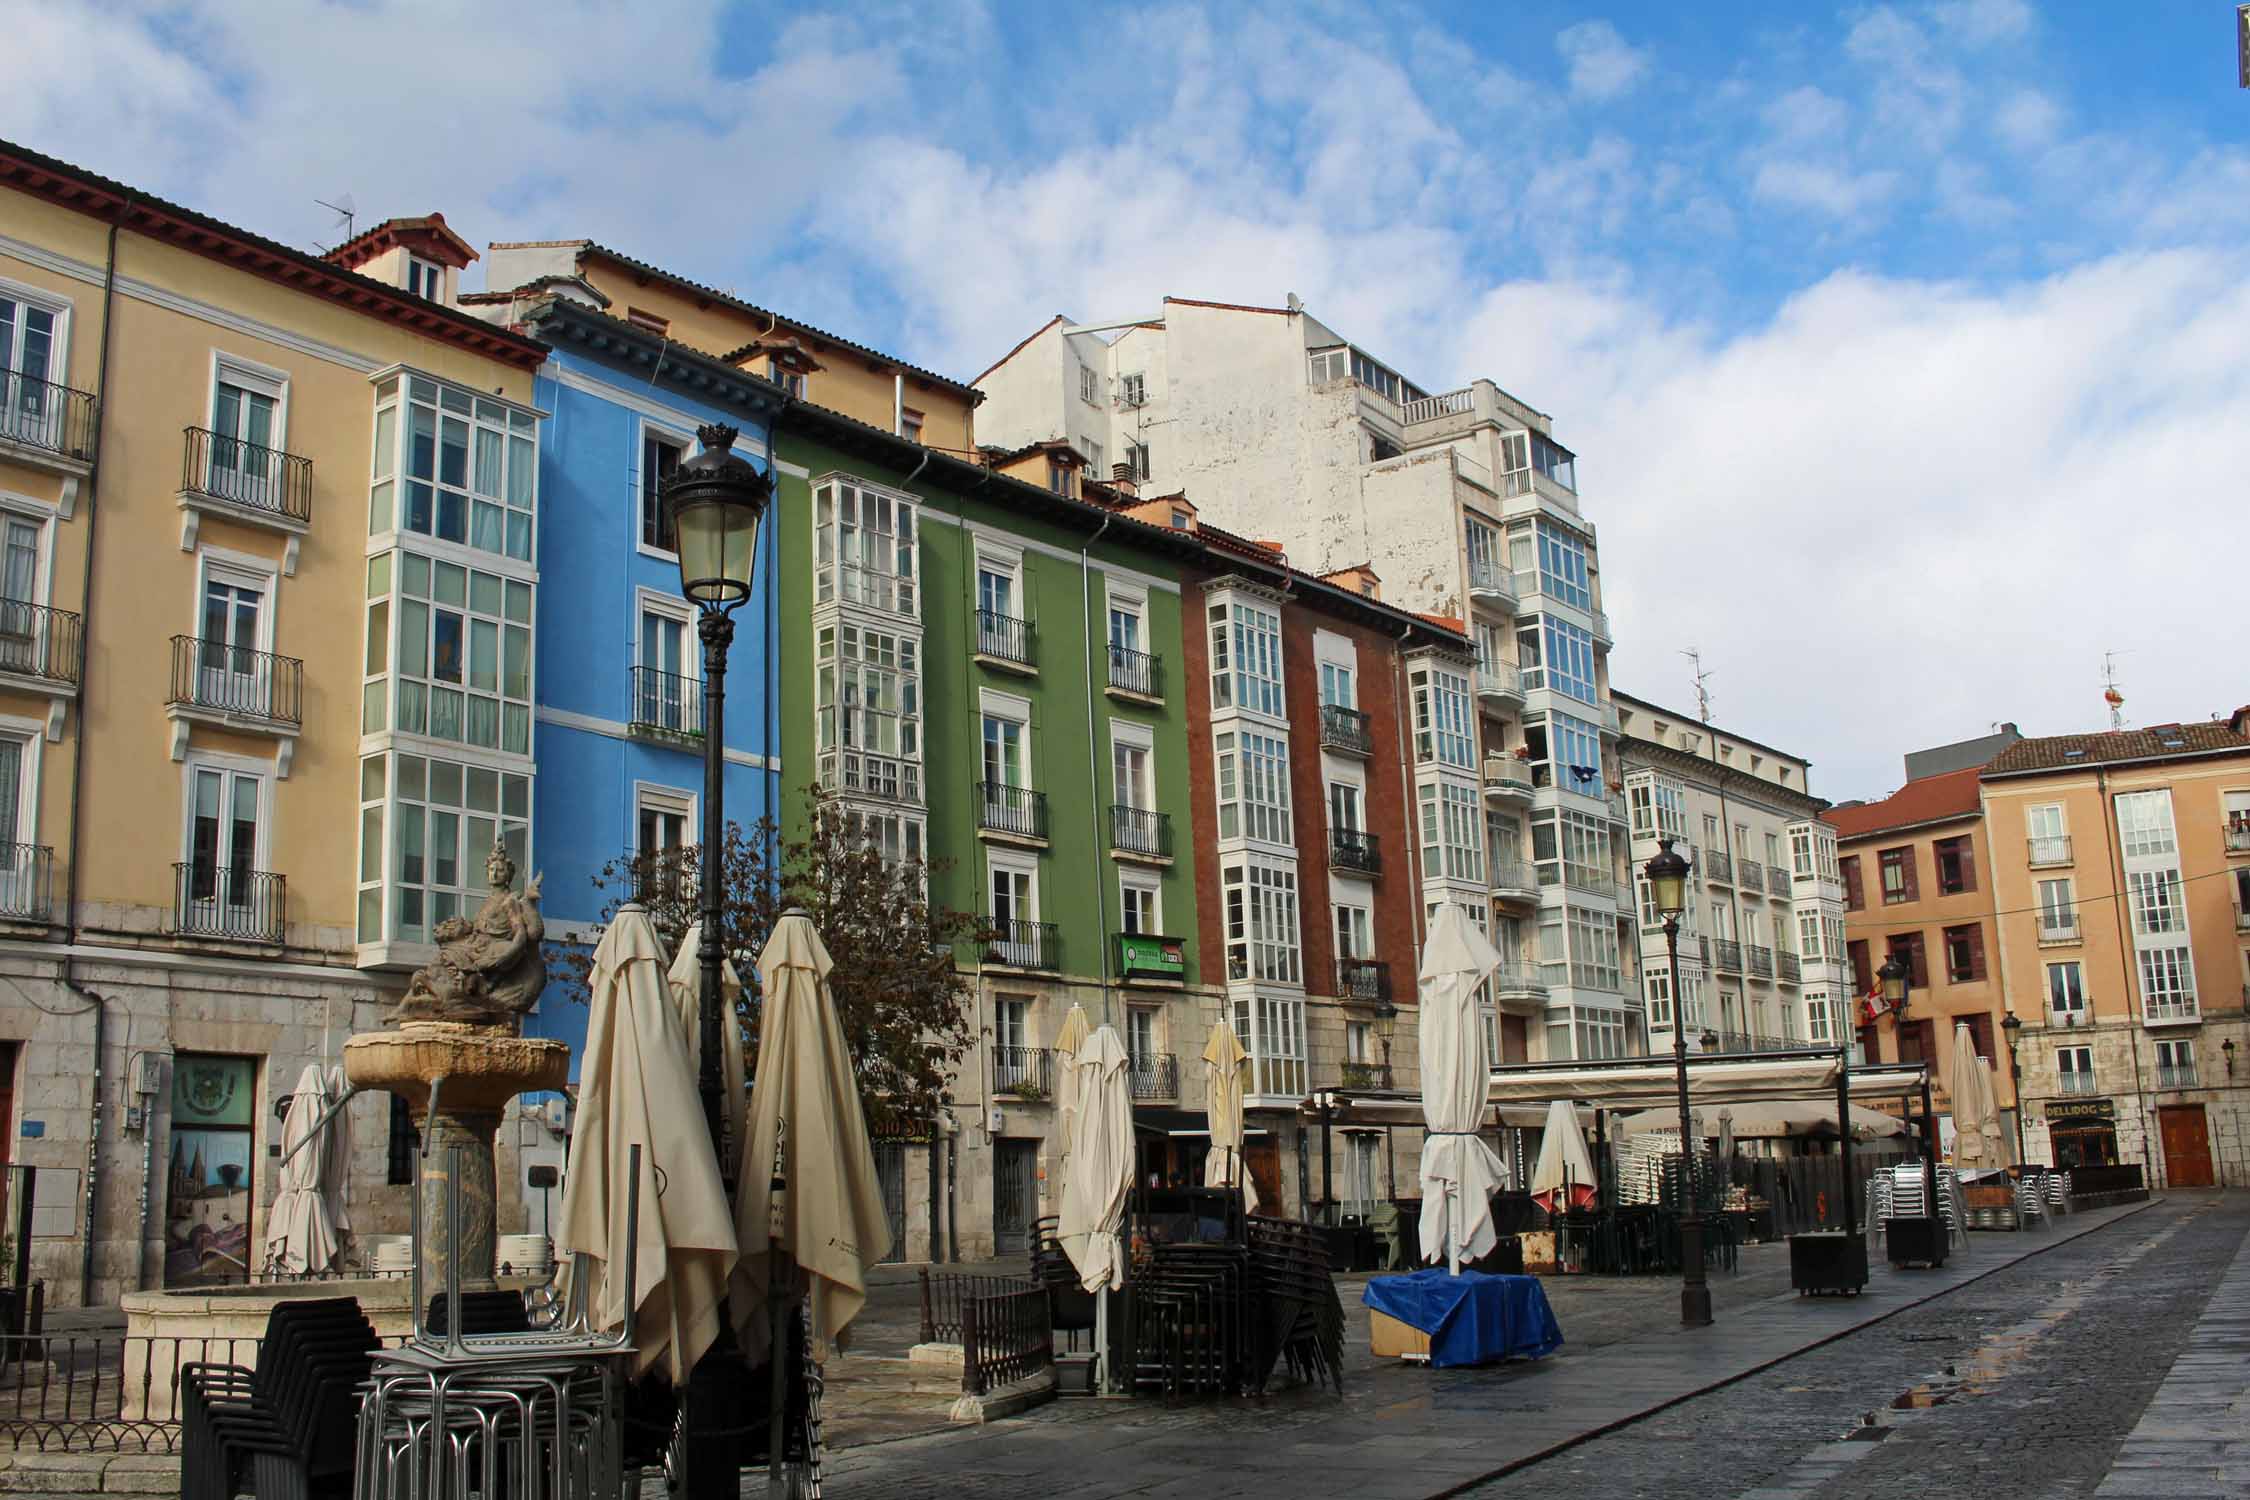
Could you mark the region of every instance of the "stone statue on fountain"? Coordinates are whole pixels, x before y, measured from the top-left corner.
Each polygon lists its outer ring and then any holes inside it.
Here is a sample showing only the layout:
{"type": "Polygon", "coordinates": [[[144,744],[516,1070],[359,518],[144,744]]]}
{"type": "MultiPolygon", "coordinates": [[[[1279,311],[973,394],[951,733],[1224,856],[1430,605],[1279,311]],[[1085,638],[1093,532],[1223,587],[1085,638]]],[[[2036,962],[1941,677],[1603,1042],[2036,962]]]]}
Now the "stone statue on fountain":
{"type": "Polygon", "coordinates": [[[390,1018],[393,1022],[442,1021],[515,1031],[543,988],[547,976],[542,947],[544,925],[539,909],[540,877],[533,877],[520,895],[512,890],[517,868],[497,841],[486,863],[491,890],[474,918],[447,918],[432,929],[440,950],[434,961],[415,972],[390,1018]]]}

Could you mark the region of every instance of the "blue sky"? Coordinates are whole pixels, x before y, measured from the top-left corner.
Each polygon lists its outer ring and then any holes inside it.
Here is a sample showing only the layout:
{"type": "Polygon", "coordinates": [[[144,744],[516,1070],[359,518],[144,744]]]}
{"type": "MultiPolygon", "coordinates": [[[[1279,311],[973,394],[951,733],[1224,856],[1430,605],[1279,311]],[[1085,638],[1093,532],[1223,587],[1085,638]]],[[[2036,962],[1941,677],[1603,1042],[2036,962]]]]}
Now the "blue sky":
{"type": "Polygon", "coordinates": [[[1675,704],[1689,695],[1685,646],[1703,651],[1722,721],[1816,760],[1815,786],[1836,798],[1888,791],[1902,751],[2016,720],[2030,733],[2098,727],[2101,653],[2116,650],[2134,722],[2203,718],[2250,697],[2235,664],[2250,390],[2250,95],[2236,90],[2232,6],[2212,0],[2032,5],[2013,0],[1396,7],[1366,4],[778,7],[564,0],[538,7],[374,0],[336,7],[268,0],[0,0],[14,45],[0,54],[0,133],[303,245],[332,233],[315,199],[351,192],[363,219],[439,208],[473,241],[589,235],[934,367],[970,377],[1054,311],[1097,320],[1149,311],[1164,294],[1276,304],[1294,290],[1319,316],[1437,390],[1484,374],[1554,415],[1599,525],[1619,687],[1675,704]]]}

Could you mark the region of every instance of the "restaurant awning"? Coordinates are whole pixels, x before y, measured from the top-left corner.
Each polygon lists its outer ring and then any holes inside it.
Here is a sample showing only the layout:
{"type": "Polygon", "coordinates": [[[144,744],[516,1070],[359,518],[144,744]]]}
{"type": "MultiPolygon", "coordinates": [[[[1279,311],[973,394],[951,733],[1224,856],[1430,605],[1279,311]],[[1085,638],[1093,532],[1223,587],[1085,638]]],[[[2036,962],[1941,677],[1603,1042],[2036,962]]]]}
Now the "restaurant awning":
{"type": "MultiPolygon", "coordinates": [[[[1207,1112],[1168,1107],[1136,1106],[1133,1111],[1133,1127],[1139,1132],[1169,1137],[1205,1137],[1210,1134],[1207,1112]]],[[[1269,1131],[1254,1124],[1245,1127],[1245,1137],[1265,1136],[1269,1131]]]]}
{"type": "MultiPolygon", "coordinates": [[[[1579,1103],[1584,1124],[1587,1109],[1636,1110],[1677,1104],[1679,1082],[1671,1059],[1651,1057],[1603,1061],[1511,1065],[1493,1069],[1489,1076],[1487,1125],[1544,1126],[1547,1104],[1558,1099],[1579,1103]]],[[[1690,1103],[1706,1107],[1766,1100],[1835,1100],[1841,1058],[1835,1051],[1807,1050],[1785,1054],[1691,1054],[1688,1069],[1690,1103]]],[[[1326,1106],[1333,1124],[1418,1126],[1421,1122],[1419,1096],[1404,1090],[1334,1090],[1311,1096],[1300,1111],[1316,1119],[1326,1106]]],[[[1920,1092],[1926,1072],[1923,1063],[1865,1065],[1849,1068],[1848,1093],[1856,1101],[1898,1098],[1920,1092]]]]}

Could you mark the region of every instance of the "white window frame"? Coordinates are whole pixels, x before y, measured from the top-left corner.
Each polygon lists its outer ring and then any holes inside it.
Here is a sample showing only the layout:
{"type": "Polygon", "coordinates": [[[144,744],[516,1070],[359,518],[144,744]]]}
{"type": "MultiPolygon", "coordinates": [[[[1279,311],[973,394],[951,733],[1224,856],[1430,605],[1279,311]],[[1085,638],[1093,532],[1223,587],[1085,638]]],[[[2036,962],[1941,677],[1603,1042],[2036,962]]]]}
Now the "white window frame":
{"type": "Polygon", "coordinates": [[[195,782],[200,770],[254,776],[258,781],[257,832],[253,870],[270,871],[274,838],[276,768],[272,760],[220,751],[190,748],[182,760],[179,838],[180,862],[192,862],[195,782]]]}
{"type": "Polygon", "coordinates": [[[274,428],[270,448],[277,452],[286,451],[291,379],[288,371],[214,348],[212,352],[204,424],[207,430],[215,432],[217,389],[222,381],[272,397],[275,402],[274,428]]]}
{"type": "Polygon", "coordinates": [[[983,896],[987,917],[997,916],[990,909],[992,902],[992,884],[994,875],[1002,872],[1028,877],[1028,914],[1019,912],[1014,919],[1035,925],[1041,921],[1041,897],[1038,859],[1031,855],[1020,855],[995,848],[987,851],[983,896]]]}
{"type": "MultiPolygon", "coordinates": [[[[68,387],[70,336],[74,305],[70,298],[49,289],[0,277],[0,296],[21,303],[27,303],[50,313],[54,318],[52,365],[46,379],[51,383],[68,387]]],[[[13,349],[0,349],[0,368],[15,369],[13,349]]]]}
{"type": "MultiPolygon", "coordinates": [[[[0,517],[24,520],[39,528],[37,547],[38,558],[31,602],[39,607],[52,607],[53,553],[55,543],[55,522],[61,514],[53,503],[15,492],[0,490],[0,517]]],[[[199,591],[196,618],[200,622],[200,595],[199,591]]]]}
{"type": "Polygon", "coordinates": [[[2095,1091],[2093,1057],[2093,1049],[2090,1045],[2058,1046],[2056,1053],[2056,1066],[2059,1091],[2065,1093],[2091,1093],[2095,1091]],[[2075,1090],[2064,1087],[2064,1080],[2073,1077],[2082,1077],[2087,1080],[2087,1087],[2075,1090]],[[2066,1061],[2074,1061],[2080,1065],[2073,1067],[2065,1066],[2066,1061]]]}
{"type": "Polygon", "coordinates": [[[1124,925],[1125,896],[1128,891],[1146,897],[1150,914],[1149,925],[1140,930],[1145,935],[1165,935],[1161,879],[1142,871],[1121,869],[1119,873],[1119,932],[1127,931],[1124,925]]]}
{"type": "Polygon", "coordinates": [[[641,507],[647,479],[644,461],[648,443],[653,437],[677,446],[682,450],[682,460],[696,452],[696,441],[692,434],[666,422],[643,415],[638,418],[634,433],[632,505],[628,507],[631,545],[638,554],[667,563],[676,563],[678,553],[650,545],[643,539],[641,507]]]}
{"type": "Polygon", "coordinates": [[[22,783],[14,790],[18,800],[16,813],[17,843],[36,846],[39,841],[37,834],[41,784],[41,750],[45,740],[47,721],[43,718],[31,718],[12,715],[0,715],[0,736],[22,742],[22,783]]]}
{"type": "Polygon", "coordinates": [[[445,268],[440,262],[408,252],[403,255],[404,269],[404,288],[411,295],[421,296],[428,300],[442,303],[445,299],[445,268]],[[432,286],[430,292],[421,289],[425,280],[432,286]]]}
{"type": "Polygon", "coordinates": [[[974,550],[973,606],[980,615],[984,610],[981,577],[987,572],[1008,581],[1010,599],[1009,611],[994,611],[1003,618],[1019,621],[1028,621],[1022,551],[979,536],[975,541],[974,550]]]}
{"type": "Polygon", "coordinates": [[[1023,791],[1037,791],[1032,735],[1032,706],[1029,699],[988,688],[980,688],[976,746],[978,781],[984,781],[984,719],[991,718],[1013,723],[1020,727],[1021,782],[1015,784],[1023,791]]]}
{"type": "Polygon", "coordinates": [[[261,592],[257,650],[271,655],[275,646],[281,564],[275,560],[204,544],[198,547],[189,627],[185,633],[199,643],[207,585],[211,580],[260,588],[261,592]]]}
{"type": "Polygon", "coordinates": [[[699,798],[697,793],[663,784],[637,780],[633,784],[634,816],[630,832],[634,853],[647,853],[640,845],[640,822],[642,812],[650,811],[683,817],[684,847],[700,842],[699,798]]]}
{"type": "Polygon", "coordinates": [[[2079,960],[2056,960],[2045,964],[2043,1006],[2050,1020],[2065,1016],[2082,1017],[2088,1014],[2090,1008],[2085,989],[2083,963],[2079,960]],[[2063,1006],[2057,1005],[2055,976],[2059,971],[2069,971],[2069,982],[2066,987],[2074,1004],[2063,1006]]]}
{"type": "Polygon", "coordinates": [[[1102,387],[1101,373],[1090,365],[1080,364],[1078,368],[1079,380],[1079,395],[1082,403],[1099,406],[1102,387]]]}
{"type": "Polygon", "coordinates": [[[638,667],[656,666],[643,658],[642,616],[653,614],[683,626],[680,676],[701,683],[702,654],[697,634],[698,612],[695,606],[682,596],[641,585],[635,588],[631,647],[634,665],[638,667]]]}
{"type": "Polygon", "coordinates": [[[1371,906],[1361,902],[1337,900],[1332,903],[1332,929],[1338,959],[1370,959],[1374,958],[1373,913],[1371,906]],[[1354,940],[1347,952],[1345,939],[1347,926],[1352,929],[1354,940]]]}
{"type": "Polygon", "coordinates": [[[1127,585],[1113,579],[1105,581],[1106,606],[1102,621],[1102,638],[1105,649],[1110,645],[1109,636],[1110,615],[1127,614],[1136,621],[1138,645],[1131,648],[1153,657],[1147,590],[1140,587],[1127,585]]]}
{"type": "MultiPolygon", "coordinates": [[[[1112,719],[1110,723],[1112,799],[1115,803],[1142,811],[1156,811],[1156,758],[1153,727],[1128,720],[1112,719]],[[1144,757],[1145,785],[1135,789],[1138,799],[1123,795],[1125,788],[1117,784],[1118,753],[1120,749],[1140,751],[1144,757]]],[[[1026,744],[1028,753],[1028,727],[1026,744]]]]}

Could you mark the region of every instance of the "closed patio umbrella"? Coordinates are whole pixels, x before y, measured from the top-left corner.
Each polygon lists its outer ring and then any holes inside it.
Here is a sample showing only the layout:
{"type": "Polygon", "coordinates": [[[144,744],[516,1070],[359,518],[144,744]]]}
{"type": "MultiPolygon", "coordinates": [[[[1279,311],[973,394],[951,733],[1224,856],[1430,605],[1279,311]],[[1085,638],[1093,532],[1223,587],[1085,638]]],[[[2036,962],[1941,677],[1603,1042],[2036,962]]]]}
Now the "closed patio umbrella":
{"type": "Polygon", "coordinates": [[[1579,1128],[1576,1111],[1567,1100],[1552,1101],[1542,1136],[1541,1150],[1531,1183],[1531,1197],[1549,1214],[1590,1207],[1597,1194],[1593,1163],[1579,1128]]]}
{"type": "MultiPolygon", "coordinates": [[[[722,960],[721,980],[724,1009],[721,1018],[721,1083],[733,1159],[726,1164],[734,1181],[740,1182],[746,1148],[747,1085],[741,1028],[736,1016],[743,989],[730,960],[722,960]]],[[[700,1083],[701,1045],[701,922],[690,925],[667,974],[667,984],[681,1025],[691,1073],[700,1083]]]]}
{"type": "Polygon", "coordinates": [[[1979,1176],[2003,1169],[2008,1163],[1991,1071],[1977,1051],[1973,1033],[1965,1023],[1956,1026],[1948,1082],[1955,1128],[1952,1165],[1965,1176],[1979,1176]]]}
{"type": "Polygon", "coordinates": [[[1076,1138],[1066,1172],[1058,1233],[1062,1246],[1088,1292],[1123,1285],[1127,1260],[1120,1232],[1135,1156],[1125,1050],[1114,1028],[1105,1024],[1089,1037],[1076,1054],[1083,1088],[1076,1138]]]}
{"type": "Polygon", "coordinates": [[[595,950],[589,982],[588,1038],[581,1065],[581,1096],[567,1158],[557,1255],[584,1253],[595,1263],[589,1302],[599,1326],[616,1330],[630,1317],[637,1375],[661,1367],[677,1386],[719,1334],[719,1303],[737,1259],[736,1238],[677,1007],[667,988],[663,950],[644,909],[631,902],[619,909],[595,950]],[[621,1262],[626,1226],[628,1151],[641,1146],[636,1285],[628,1289],[608,1268],[621,1262]]]}
{"type": "Polygon", "coordinates": [[[815,1360],[825,1361],[847,1345],[850,1327],[866,1301],[865,1268],[881,1261],[890,1248],[890,1230],[851,1054],[827,982],[832,959],[808,915],[794,909],[779,920],[757,962],[763,1002],[756,1073],[749,1100],[747,1168],[738,1184],[735,1222],[742,1254],[734,1281],[733,1309],[746,1348],[771,1347],[768,1299],[773,1291],[778,1257],[787,1259],[780,1290],[785,1297],[792,1279],[810,1286],[809,1328],[815,1360]]]}
{"type": "Polygon", "coordinates": [[[1501,957],[1458,904],[1446,903],[1433,922],[1419,975],[1419,1034],[1423,1112],[1427,1133],[1421,1156],[1421,1248],[1424,1261],[1441,1261],[1457,1273],[1461,1259],[1479,1259],[1493,1250],[1498,1237],[1491,1216],[1490,1195],[1504,1183],[1503,1163],[1478,1131],[1484,1119],[1490,1064],[1478,990],[1500,967],[1501,957]]]}
{"type": "Polygon", "coordinates": [[[1206,1182],[1212,1186],[1241,1186],[1246,1212],[1256,1212],[1260,1200],[1243,1161],[1244,1121],[1244,1087],[1241,1067],[1248,1057],[1229,1022],[1222,1020],[1214,1025],[1202,1057],[1207,1071],[1207,1115],[1212,1147],[1206,1161],[1206,1182]]]}
{"type": "MultiPolygon", "coordinates": [[[[1072,1148],[1076,1122],[1080,1109],[1080,1081],[1077,1066],[1077,1052],[1089,1033],[1090,1025],[1083,1007],[1075,1002],[1067,1014],[1054,1050],[1060,1072],[1057,1082],[1057,1098],[1059,1155],[1066,1162],[1072,1148]]],[[[1057,1172],[1057,1181],[1062,1180],[1062,1174],[1057,1172]]]]}
{"type": "Polygon", "coordinates": [[[322,1123],[332,1099],[320,1065],[308,1063],[291,1095],[280,1139],[285,1158],[279,1174],[279,1191],[270,1212],[267,1257],[269,1269],[293,1276],[330,1270],[342,1243],[338,1214],[336,1179],[332,1175],[338,1163],[334,1136],[344,1116],[322,1123]],[[305,1143],[317,1129],[326,1138],[305,1143]]]}

